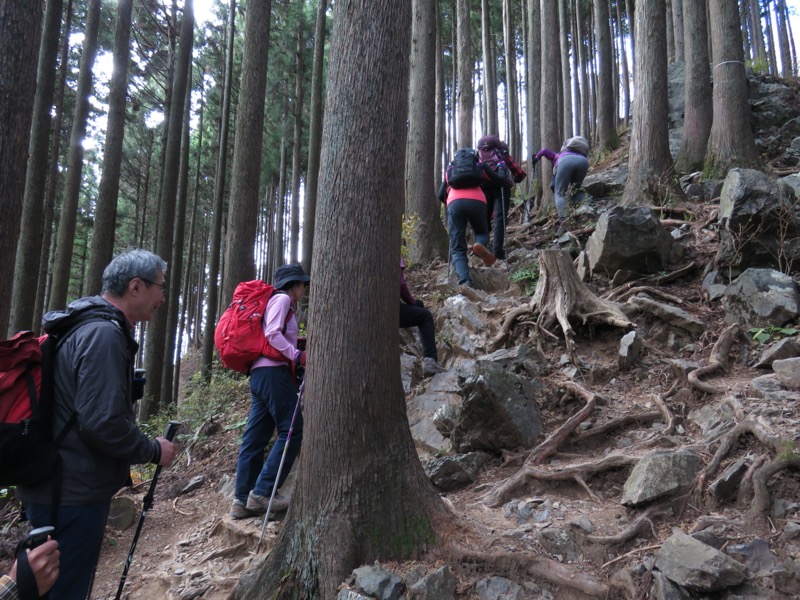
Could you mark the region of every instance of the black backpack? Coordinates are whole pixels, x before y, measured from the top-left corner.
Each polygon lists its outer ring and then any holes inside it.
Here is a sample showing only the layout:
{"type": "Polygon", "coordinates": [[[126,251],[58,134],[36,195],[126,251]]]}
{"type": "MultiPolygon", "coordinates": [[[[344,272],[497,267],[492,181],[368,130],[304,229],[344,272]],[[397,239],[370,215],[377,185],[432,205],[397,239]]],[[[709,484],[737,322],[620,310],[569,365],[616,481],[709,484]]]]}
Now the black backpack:
{"type": "Polygon", "coordinates": [[[482,163],[479,160],[478,152],[474,149],[470,148],[461,148],[455,154],[452,160],[446,170],[446,181],[449,186],[455,189],[460,189],[478,187],[486,180],[482,163]]]}

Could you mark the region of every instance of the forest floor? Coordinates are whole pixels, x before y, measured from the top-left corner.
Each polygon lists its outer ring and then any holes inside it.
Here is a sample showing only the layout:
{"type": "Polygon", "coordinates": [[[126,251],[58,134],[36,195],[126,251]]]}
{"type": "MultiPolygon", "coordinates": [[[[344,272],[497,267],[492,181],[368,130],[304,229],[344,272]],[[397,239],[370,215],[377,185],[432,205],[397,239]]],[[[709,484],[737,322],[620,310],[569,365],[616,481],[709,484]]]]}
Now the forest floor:
{"type": "MultiPolygon", "coordinates": [[[[739,502],[715,503],[697,487],[645,511],[620,505],[619,498],[630,468],[617,466],[584,472],[581,485],[576,479],[557,480],[532,476],[514,490],[510,500],[489,507],[486,495],[519,473],[529,451],[496,459],[471,487],[443,495],[458,525],[452,541],[460,556],[441,551],[421,565],[426,569],[449,562],[457,577],[459,598],[477,598],[475,583],[494,574],[519,582],[533,582],[559,599],[597,597],[553,582],[560,574],[536,577],[542,556],[564,565],[566,576],[584,574],[604,586],[621,573],[651,560],[674,526],[689,532],[712,525],[731,543],[746,542],[758,536],[776,539],[786,522],[800,520],[800,504],[788,502],[789,510],[778,518],[765,513],[766,532],[750,521],[752,493],[739,502]],[[595,530],[581,542],[578,558],[572,560],[546,551],[532,540],[536,532],[589,520],[595,530]],[[532,518],[517,519],[524,506],[532,510],[532,518]]],[[[617,423],[604,433],[569,437],[541,466],[540,473],[554,473],[575,465],[597,465],[610,454],[636,458],[653,449],[691,447],[709,463],[719,446],[703,442],[701,433],[686,417],[693,410],[727,397],[738,418],[753,412],[763,430],[783,440],[796,440],[800,415],[797,402],[771,408],[749,393],[750,380],[766,373],[752,366],[763,348],[741,337],[732,344],[730,365],[704,378],[721,393],[709,394],[685,385],[673,386],[678,379],[667,361],[676,358],[706,365],[725,325],[719,304],[710,304],[700,287],[702,267],[713,259],[716,249],[716,232],[700,226],[716,206],[693,206],[694,239],[688,245],[684,263],[697,262],[699,270],[658,288],[705,325],[705,332],[684,343],[645,342],[642,357],[633,369],[622,372],[617,367],[620,331],[608,326],[579,330],[576,338],[578,362],[592,366],[569,379],[562,371],[563,340],[541,336],[535,341],[548,361],[544,378],[552,402],[541,406],[547,436],[585,406],[584,400],[569,391],[569,382],[576,382],[596,396],[596,407],[588,420],[597,432],[604,423],[617,423]]],[[[173,468],[161,473],[154,507],[147,516],[122,597],[131,598],[203,598],[212,600],[231,599],[239,576],[256,561],[260,561],[275,541],[281,522],[269,522],[264,547],[257,555],[255,547],[262,521],[258,518],[233,521],[226,516],[231,502],[219,490],[234,477],[238,430],[219,428],[214,434],[191,447],[173,468]],[[198,489],[182,495],[179,491],[195,476],[203,476],[206,482],[198,489]]],[[[136,526],[120,532],[109,529],[94,587],[93,599],[113,599],[136,526]]],[[[436,311],[437,283],[446,265],[436,264],[408,272],[409,285],[436,311]]],[[[794,473],[782,469],[768,482],[772,499],[795,500],[800,497],[800,483],[794,473]]],[[[734,441],[718,472],[738,457],[771,453],[763,442],[748,434],[734,441]]],[[[513,246],[547,247],[556,237],[548,227],[540,227],[509,242],[513,246]]],[[[648,597],[649,581],[646,576],[628,583],[628,593],[609,597],[648,597]]],[[[506,347],[531,341],[533,326],[522,323],[511,332],[506,347]]],[[[246,419],[248,400],[246,394],[231,405],[228,423],[246,419]]],[[[488,339],[499,329],[503,316],[486,312],[488,339]]],[[[139,507],[148,482],[124,494],[133,497],[139,507]]],[[[402,575],[420,564],[409,564],[383,566],[402,575]]],[[[598,294],[608,291],[602,284],[589,286],[598,294]]],[[[656,335],[657,324],[649,323],[643,329],[656,335]]],[[[547,597],[531,590],[530,598],[547,597]]],[[[192,371],[191,365],[184,364],[184,373],[192,371]]]]}

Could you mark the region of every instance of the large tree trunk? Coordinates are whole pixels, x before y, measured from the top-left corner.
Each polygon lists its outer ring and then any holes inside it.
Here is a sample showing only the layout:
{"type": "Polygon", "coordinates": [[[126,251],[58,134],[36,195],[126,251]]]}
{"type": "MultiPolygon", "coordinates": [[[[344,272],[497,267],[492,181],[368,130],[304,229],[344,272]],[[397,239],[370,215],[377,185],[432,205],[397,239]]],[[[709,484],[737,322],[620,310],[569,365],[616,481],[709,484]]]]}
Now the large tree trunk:
{"type": "Polygon", "coordinates": [[[73,255],[84,151],[82,143],[85,136],[90,105],[89,100],[92,87],[92,71],[96,54],[100,15],[100,0],[91,0],[87,12],[76,102],[70,138],[70,146],[66,177],[62,198],[53,272],[53,277],[49,301],[50,310],[62,309],[67,302],[73,255]]]}
{"type": "Polygon", "coordinates": [[[295,492],[278,540],[263,565],[243,577],[235,595],[243,600],[270,597],[335,598],[337,586],[359,565],[380,561],[415,559],[438,542],[437,527],[447,513],[420,466],[408,425],[399,368],[397,313],[397,273],[403,193],[403,167],[391,158],[398,147],[404,149],[407,96],[396,92],[407,88],[410,1],[384,2],[356,0],[335,5],[320,185],[326,191],[318,207],[318,226],[311,277],[310,319],[304,405],[304,440],[295,492]],[[341,177],[339,165],[358,152],[360,160],[351,164],[352,177],[341,177]],[[361,252],[339,253],[342,239],[361,252]],[[346,361],[330,360],[332,355],[347,356],[346,361]],[[383,177],[371,177],[379,169],[383,177]]]}
{"type": "Polygon", "coordinates": [[[708,43],[708,32],[706,14],[707,4],[706,0],[695,0],[686,3],[684,24],[685,28],[685,53],[686,61],[685,84],[684,123],[680,150],[676,158],[676,169],[681,173],[688,173],[702,168],[705,157],[713,116],[711,75],[709,66],[708,43]]]}
{"type": "Polygon", "coordinates": [[[127,79],[130,49],[131,19],[133,0],[120,0],[118,5],[114,49],[113,70],[110,85],[107,132],[104,150],[102,173],[99,187],[92,241],[92,247],[87,279],[87,288],[90,294],[100,293],[101,289],[103,271],[112,258],[114,249],[118,195],[124,135],[127,92],[127,79]]]}
{"type": "Polygon", "coordinates": [[[571,29],[570,24],[568,0],[558,0],[559,34],[559,43],[560,49],[562,89],[563,89],[562,109],[563,121],[561,126],[563,137],[567,138],[573,135],[574,131],[573,120],[571,85],[572,74],[570,67],[570,58],[569,35],[571,29]]]}
{"type": "Polygon", "coordinates": [[[621,2],[616,2],[616,12],[617,20],[619,25],[620,39],[619,47],[620,55],[619,61],[621,66],[621,83],[623,100],[622,101],[623,121],[627,125],[630,119],[630,109],[631,105],[630,96],[630,78],[627,55],[627,40],[632,39],[633,35],[633,27],[630,19],[627,20],[630,31],[630,36],[626,36],[624,26],[625,22],[621,10],[621,2]]]}
{"type": "Polygon", "coordinates": [[[457,38],[458,45],[457,52],[457,66],[458,129],[457,138],[459,147],[473,147],[473,120],[474,106],[473,75],[474,71],[471,42],[470,9],[469,0],[456,0],[457,9],[456,16],[457,38]]]}
{"type": "MultiPolygon", "coordinates": [[[[667,24],[673,28],[673,33],[675,49],[675,62],[684,62],[685,51],[684,22],[685,17],[684,13],[686,10],[684,6],[683,0],[671,0],[672,10],[672,22],[667,24]]],[[[690,0],[685,4],[702,4],[694,0],[690,0]]]]}
{"type": "Polygon", "coordinates": [[[323,71],[324,67],[324,53],[326,33],[326,16],[328,0],[318,0],[315,30],[314,55],[313,61],[310,105],[308,159],[305,186],[304,220],[303,235],[303,258],[302,262],[305,273],[310,273],[313,248],[321,148],[320,141],[322,128],[323,110],[322,100],[324,85],[323,71]]]}
{"type": "Polygon", "coordinates": [[[503,23],[505,58],[506,90],[506,114],[508,126],[507,142],[512,156],[516,157],[520,156],[521,142],[521,134],[519,120],[519,109],[516,66],[517,61],[516,40],[516,29],[513,24],[512,13],[512,7],[509,0],[503,0],[503,9],[502,13],[503,23]]]}
{"type": "MultiPolygon", "coordinates": [[[[619,138],[616,128],[617,110],[614,104],[613,55],[609,15],[609,0],[594,0],[594,15],[597,49],[597,109],[596,122],[597,130],[596,139],[599,150],[614,150],[619,144],[619,138]]],[[[637,96],[641,93],[637,86],[636,92],[637,96]]]]}
{"type": "Polygon", "coordinates": [[[446,151],[447,143],[446,127],[448,115],[446,108],[446,94],[445,77],[443,61],[442,24],[441,11],[437,0],[436,5],[436,40],[435,63],[436,72],[435,83],[436,95],[435,114],[434,153],[435,159],[434,174],[432,184],[436,190],[443,179],[443,172],[449,156],[446,151]]]}
{"type": "Polygon", "coordinates": [[[662,206],[670,196],[683,200],[683,193],[675,176],[668,140],[668,111],[665,0],[654,0],[638,4],[636,16],[637,47],[639,55],[636,71],[636,92],[630,148],[629,175],[623,195],[622,203],[627,205],[654,203],[662,206]]]}
{"type": "Polygon", "coordinates": [[[712,31],[713,118],[706,160],[709,173],[723,174],[733,167],[756,167],[759,161],[751,125],[743,51],[739,31],[738,5],[736,0],[709,0],[710,20],[713,24],[712,31]]]}
{"type": "MultiPolygon", "coordinates": [[[[484,75],[485,117],[484,135],[499,135],[497,100],[497,79],[493,48],[494,41],[491,18],[491,13],[489,0],[481,0],[481,14],[482,48],[484,75]]],[[[414,64],[412,59],[412,86],[414,74],[414,64]]]]}
{"type": "MultiPolygon", "coordinates": [[[[191,67],[194,25],[193,0],[185,0],[181,25],[180,42],[173,83],[162,184],[158,209],[158,225],[155,253],[162,257],[172,257],[174,243],[177,195],[179,181],[184,109],[191,67]]],[[[140,419],[146,420],[158,413],[162,403],[161,395],[165,366],[173,361],[166,359],[166,348],[169,305],[177,301],[177,289],[173,287],[173,297],[167,297],[165,304],[148,323],[145,352],[145,367],[148,373],[145,394],[140,405],[140,419]]],[[[170,274],[169,269],[166,275],[170,280],[170,285],[174,285],[170,274]]],[[[184,219],[186,214],[180,214],[179,218],[184,219]]],[[[170,398],[163,398],[166,403],[170,398]]]]}
{"type": "Polygon", "coordinates": [[[51,115],[56,79],[56,60],[58,52],[63,4],[62,0],[49,0],[46,5],[44,24],[39,53],[36,89],[23,203],[19,237],[14,268],[10,332],[38,328],[33,319],[36,298],[44,218],[44,199],[47,178],[42,175],[47,172],[51,115]]]}
{"type": "Polygon", "coordinates": [[[445,257],[447,250],[447,235],[440,216],[440,204],[436,198],[436,189],[434,185],[434,141],[430,136],[435,127],[435,109],[436,89],[435,85],[436,3],[426,0],[413,0],[413,11],[410,59],[410,74],[408,102],[408,136],[406,148],[405,175],[405,217],[414,217],[410,253],[411,261],[428,263],[435,258],[445,257]]]}
{"type": "Polygon", "coordinates": [[[789,40],[788,29],[788,21],[786,17],[786,9],[785,0],[775,0],[775,6],[778,29],[779,52],[781,68],[781,76],[788,79],[792,74],[792,59],[789,40]]]}
{"type": "MultiPolygon", "coordinates": [[[[542,53],[540,15],[540,5],[539,0],[527,0],[527,18],[528,40],[526,62],[527,84],[526,92],[527,116],[527,128],[528,146],[524,154],[519,159],[529,160],[529,165],[533,165],[532,159],[541,146],[541,83],[542,71],[540,63],[540,58],[542,53]]],[[[535,176],[535,166],[530,166],[528,182],[534,181],[535,176]]],[[[541,189],[537,190],[533,187],[533,194],[541,194],[541,189]]]]}
{"type": "Polygon", "coordinates": [[[228,31],[224,83],[220,122],[219,145],[214,192],[210,253],[206,302],[206,325],[203,335],[202,373],[205,380],[210,381],[214,346],[213,341],[218,312],[219,299],[220,257],[225,184],[227,168],[228,139],[230,114],[234,45],[236,0],[230,0],[228,15],[228,31]]]}
{"type": "Polygon", "coordinates": [[[224,260],[224,275],[222,298],[231,299],[237,283],[252,279],[256,275],[253,255],[259,200],[260,170],[261,166],[266,75],[270,34],[271,0],[248,2],[247,8],[244,53],[242,65],[232,173],[232,184],[224,260]]]}

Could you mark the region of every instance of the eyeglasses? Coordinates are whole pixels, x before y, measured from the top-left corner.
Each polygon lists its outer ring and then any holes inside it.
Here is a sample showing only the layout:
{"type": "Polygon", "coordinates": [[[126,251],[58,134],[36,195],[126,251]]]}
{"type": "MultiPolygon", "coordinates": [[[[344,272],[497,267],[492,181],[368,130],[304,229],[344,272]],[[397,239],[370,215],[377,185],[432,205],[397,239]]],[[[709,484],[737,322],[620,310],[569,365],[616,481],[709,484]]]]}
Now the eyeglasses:
{"type": "Polygon", "coordinates": [[[149,286],[150,285],[156,285],[162,289],[162,295],[166,298],[168,295],[168,285],[161,283],[157,283],[153,281],[140,277],[139,279],[149,286]]]}

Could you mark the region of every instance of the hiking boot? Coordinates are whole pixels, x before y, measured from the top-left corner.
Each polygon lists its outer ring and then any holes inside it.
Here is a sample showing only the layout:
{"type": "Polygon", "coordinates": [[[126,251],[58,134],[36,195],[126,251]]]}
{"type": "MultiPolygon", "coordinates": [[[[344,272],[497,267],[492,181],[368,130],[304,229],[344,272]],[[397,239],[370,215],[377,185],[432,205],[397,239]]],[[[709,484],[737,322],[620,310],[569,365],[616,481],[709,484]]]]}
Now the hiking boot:
{"type": "Polygon", "coordinates": [[[423,375],[428,376],[443,372],[445,372],[447,369],[440,364],[432,357],[425,357],[422,362],[423,370],[423,375]]]}
{"type": "Polygon", "coordinates": [[[483,261],[484,265],[488,267],[493,265],[496,261],[496,257],[481,244],[479,243],[475,243],[472,248],[472,253],[483,261]]]}
{"type": "MultiPolygon", "coordinates": [[[[248,496],[246,508],[250,512],[258,514],[264,514],[269,506],[270,496],[268,495],[264,496],[258,495],[251,491],[248,496]]],[[[276,492],[272,502],[271,513],[283,512],[287,510],[289,506],[289,500],[276,492]]]]}
{"type": "Polygon", "coordinates": [[[230,517],[233,519],[240,519],[247,518],[255,514],[247,509],[245,503],[240,500],[235,499],[232,504],[230,512],[230,517]]]}

